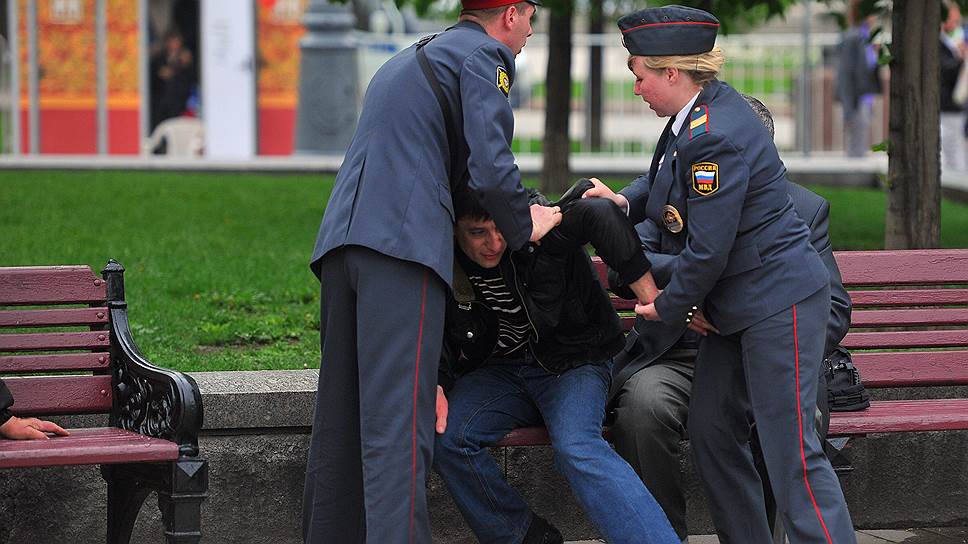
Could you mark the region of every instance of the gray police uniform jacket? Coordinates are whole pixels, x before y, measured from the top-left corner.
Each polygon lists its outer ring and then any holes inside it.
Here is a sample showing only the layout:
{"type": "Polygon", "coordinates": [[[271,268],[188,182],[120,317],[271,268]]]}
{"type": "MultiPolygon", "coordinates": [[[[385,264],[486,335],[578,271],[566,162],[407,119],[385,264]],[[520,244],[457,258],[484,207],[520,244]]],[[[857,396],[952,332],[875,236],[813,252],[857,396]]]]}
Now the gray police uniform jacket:
{"type": "Polygon", "coordinates": [[[639,178],[621,192],[630,202],[630,217],[635,224],[648,217],[662,228],[677,227],[673,216],[678,214],[682,229],[676,236],[673,261],[669,263],[670,281],[655,302],[660,317],[667,325],[681,325],[693,307],[701,305],[706,316],[725,335],[736,333],[808,297],[829,282],[827,270],[809,240],[809,229],[796,213],[787,189],[786,171],[770,135],[740,94],[724,83],[714,80],[700,92],[678,136],[671,133],[672,119],[661,136],[648,177],[639,178]],[[666,156],[659,166],[663,148],[666,156]]]}
{"type": "MultiPolygon", "coordinates": [[[[429,267],[449,285],[452,277],[454,216],[450,191],[450,154],[444,118],[432,88],[417,62],[415,45],[396,54],[377,71],[366,91],[358,125],[337,177],[318,234],[311,267],[319,275],[319,260],[330,251],[345,245],[360,245],[401,260],[411,261],[429,267]]],[[[509,48],[491,37],[477,23],[461,22],[436,36],[423,48],[450,104],[459,145],[459,165],[466,163],[467,184],[480,198],[512,249],[521,248],[532,235],[527,196],[520,182],[520,175],[510,148],[514,120],[507,95],[514,75],[514,55],[509,48]]]]}
{"type": "MultiPolygon", "coordinates": [[[[787,182],[787,189],[797,213],[808,225],[810,232],[810,243],[818,253],[828,272],[831,298],[831,309],[826,331],[825,353],[829,353],[838,346],[848,332],[851,314],[851,300],[842,282],[840,271],[834,258],[828,232],[829,218],[829,204],[824,198],[793,182],[787,182]]],[[[685,322],[669,325],[659,321],[650,321],[639,317],[628,337],[625,350],[616,360],[610,398],[614,398],[626,380],[643,368],[647,367],[676,345],[687,330],[685,322]]],[[[682,239],[651,221],[643,221],[636,226],[646,256],[652,265],[652,271],[657,285],[661,288],[665,287],[670,279],[677,252],[682,250],[682,239]]],[[[616,290],[621,292],[623,285],[616,285],[616,290]]]]}

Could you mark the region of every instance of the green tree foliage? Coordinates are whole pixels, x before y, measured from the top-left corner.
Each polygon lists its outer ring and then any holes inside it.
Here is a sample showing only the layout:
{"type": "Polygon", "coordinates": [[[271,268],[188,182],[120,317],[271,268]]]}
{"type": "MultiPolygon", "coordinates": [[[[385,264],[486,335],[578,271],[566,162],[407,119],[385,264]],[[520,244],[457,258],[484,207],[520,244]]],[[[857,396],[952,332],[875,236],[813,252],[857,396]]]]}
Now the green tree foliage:
{"type": "Polygon", "coordinates": [[[742,32],[749,30],[773,17],[782,16],[790,6],[799,2],[799,0],[664,0],[657,2],[650,2],[649,5],[664,5],[675,4],[693,7],[704,10],[713,14],[720,20],[722,33],[742,32]]]}

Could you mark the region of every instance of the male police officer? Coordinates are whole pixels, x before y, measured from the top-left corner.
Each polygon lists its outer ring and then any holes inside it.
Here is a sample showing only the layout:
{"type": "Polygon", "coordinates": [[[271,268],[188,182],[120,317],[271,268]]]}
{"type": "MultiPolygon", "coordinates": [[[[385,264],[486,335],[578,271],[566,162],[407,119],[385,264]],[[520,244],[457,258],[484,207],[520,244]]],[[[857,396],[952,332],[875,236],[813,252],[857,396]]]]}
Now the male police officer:
{"type": "Polygon", "coordinates": [[[539,238],[561,220],[558,208],[529,207],[510,148],[514,120],[507,98],[514,75],[514,59],[529,38],[536,0],[465,0],[460,22],[434,38],[404,50],[382,66],[369,84],[356,132],[341,167],[320,228],[311,266],[321,280],[322,362],[304,496],[303,529],[306,542],[430,543],[424,480],[433,452],[436,375],[442,336],[445,295],[453,272],[453,216],[450,188],[454,182],[464,183],[479,196],[513,249],[539,238]]]}

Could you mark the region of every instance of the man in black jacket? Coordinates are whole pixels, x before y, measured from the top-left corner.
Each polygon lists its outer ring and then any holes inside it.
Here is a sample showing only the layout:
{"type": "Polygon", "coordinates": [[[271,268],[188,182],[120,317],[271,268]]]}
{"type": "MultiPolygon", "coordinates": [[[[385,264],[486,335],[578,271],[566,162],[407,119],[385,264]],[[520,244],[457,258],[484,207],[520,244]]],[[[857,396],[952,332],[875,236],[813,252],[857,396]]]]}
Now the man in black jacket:
{"type": "Polygon", "coordinates": [[[45,433],[50,432],[58,435],[67,436],[68,432],[59,426],[51,422],[34,418],[20,418],[12,415],[10,408],[14,403],[14,399],[4,382],[0,379],[0,438],[13,439],[47,439],[48,437],[45,433]]]}
{"type": "Polygon", "coordinates": [[[590,240],[600,256],[626,280],[634,283],[641,299],[654,299],[651,275],[633,227],[613,202],[597,199],[561,203],[563,222],[538,244],[511,252],[493,221],[470,192],[455,195],[456,238],[454,291],[448,300],[438,406],[449,401],[446,425],[438,421],[434,466],[480,542],[520,543],[562,542],[559,532],[532,512],[521,496],[507,484],[500,466],[485,449],[515,428],[543,424],[549,429],[557,465],[589,518],[611,543],[674,543],[678,541],[662,510],[632,470],[602,439],[601,428],[614,354],[621,350],[624,341],[620,322],[582,246],[590,240]]]}

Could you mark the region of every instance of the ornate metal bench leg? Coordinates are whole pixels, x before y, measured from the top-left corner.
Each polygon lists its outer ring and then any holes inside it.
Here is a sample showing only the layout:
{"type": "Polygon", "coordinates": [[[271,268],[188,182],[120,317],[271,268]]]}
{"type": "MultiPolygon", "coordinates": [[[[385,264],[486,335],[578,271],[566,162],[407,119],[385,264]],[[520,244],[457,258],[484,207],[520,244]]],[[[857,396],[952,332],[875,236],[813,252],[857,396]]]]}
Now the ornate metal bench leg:
{"type": "Polygon", "coordinates": [[[185,458],[172,463],[170,485],[158,491],[158,501],[165,529],[166,540],[168,544],[197,544],[201,537],[201,518],[200,505],[207,495],[208,483],[208,464],[206,460],[195,458],[185,458]]]}
{"type": "Polygon", "coordinates": [[[129,543],[133,527],[142,506],[147,496],[152,490],[144,481],[131,472],[118,465],[103,465],[101,469],[102,475],[107,482],[108,500],[107,538],[108,544],[125,544],[129,543]]]}

